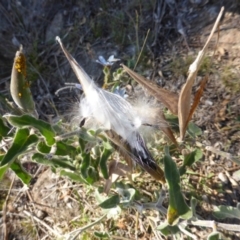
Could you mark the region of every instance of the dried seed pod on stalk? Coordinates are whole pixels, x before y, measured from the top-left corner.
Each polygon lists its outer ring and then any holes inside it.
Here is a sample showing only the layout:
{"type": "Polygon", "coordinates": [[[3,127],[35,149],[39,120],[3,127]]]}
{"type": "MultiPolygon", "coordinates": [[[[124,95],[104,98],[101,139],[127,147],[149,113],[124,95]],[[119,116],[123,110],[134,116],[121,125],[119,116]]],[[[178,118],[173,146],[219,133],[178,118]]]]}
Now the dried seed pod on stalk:
{"type": "Polygon", "coordinates": [[[165,182],[163,174],[163,172],[152,157],[146,146],[144,141],[139,132],[139,128],[141,125],[141,119],[136,112],[130,103],[120,96],[97,87],[93,81],[76,61],[68,52],[63,45],[59,37],[55,38],[59,43],[64,53],[77,77],[80,82],[85,95],[85,98],[80,101],[80,109],[81,117],[88,119],[89,118],[97,123],[105,130],[111,131],[121,138],[121,142],[129,147],[129,151],[132,159],[155,178],[165,182]]]}

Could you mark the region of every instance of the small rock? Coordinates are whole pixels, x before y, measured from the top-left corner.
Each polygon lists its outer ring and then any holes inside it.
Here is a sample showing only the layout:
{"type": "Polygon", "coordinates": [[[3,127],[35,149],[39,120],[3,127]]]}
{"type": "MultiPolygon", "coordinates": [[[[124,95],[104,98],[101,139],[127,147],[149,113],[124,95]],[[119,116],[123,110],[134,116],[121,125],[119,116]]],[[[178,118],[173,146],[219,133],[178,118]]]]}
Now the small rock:
{"type": "Polygon", "coordinates": [[[232,178],[236,181],[240,181],[240,170],[238,170],[234,172],[232,176],[232,178]]]}
{"type": "Polygon", "coordinates": [[[229,180],[228,181],[228,177],[223,173],[221,171],[218,175],[218,177],[221,181],[222,183],[227,184],[229,180]]]}
{"type": "Polygon", "coordinates": [[[47,215],[47,213],[43,211],[38,209],[36,212],[36,216],[40,219],[44,219],[47,215]]]}

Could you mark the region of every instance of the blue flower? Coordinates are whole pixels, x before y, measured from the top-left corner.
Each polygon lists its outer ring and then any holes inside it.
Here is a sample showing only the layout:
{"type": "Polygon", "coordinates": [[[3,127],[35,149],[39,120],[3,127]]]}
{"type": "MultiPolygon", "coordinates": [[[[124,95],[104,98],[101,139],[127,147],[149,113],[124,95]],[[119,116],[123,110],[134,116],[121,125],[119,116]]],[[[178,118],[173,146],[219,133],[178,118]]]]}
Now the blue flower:
{"type": "Polygon", "coordinates": [[[120,61],[120,59],[118,59],[114,58],[114,55],[112,55],[107,59],[109,60],[104,60],[106,59],[102,56],[99,56],[97,61],[96,59],[96,62],[104,66],[112,66],[116,61],[120,61]]]}

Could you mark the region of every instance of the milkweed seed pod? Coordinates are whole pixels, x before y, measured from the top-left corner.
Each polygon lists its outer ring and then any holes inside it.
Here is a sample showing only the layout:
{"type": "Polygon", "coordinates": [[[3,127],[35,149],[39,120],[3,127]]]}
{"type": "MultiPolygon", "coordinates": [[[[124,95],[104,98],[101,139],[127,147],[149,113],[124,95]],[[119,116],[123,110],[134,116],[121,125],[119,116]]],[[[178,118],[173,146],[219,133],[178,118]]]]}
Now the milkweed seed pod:
{"type": "Polygon", "coordinates": [[[30,85],[27,79],[26,63],[26,59],[24,53],[23,55],[23,50],[22,46],[21,46],[19,51],[17,51],[15,56],[11,75],[10,92],[13,99],[17,106],[24,112],[32,114],[36,116],[37,116],[37,113],[35,109],[35,105],[30,89],[30,85]]]}

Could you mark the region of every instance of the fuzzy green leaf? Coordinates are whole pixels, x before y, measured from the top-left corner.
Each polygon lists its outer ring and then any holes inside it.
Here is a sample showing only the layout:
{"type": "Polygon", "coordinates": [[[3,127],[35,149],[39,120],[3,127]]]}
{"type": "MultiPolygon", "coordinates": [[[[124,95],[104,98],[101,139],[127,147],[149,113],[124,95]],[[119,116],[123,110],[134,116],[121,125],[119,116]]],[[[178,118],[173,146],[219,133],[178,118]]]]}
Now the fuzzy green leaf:
{"type": "Polygon", "coordinates": [[[104,149],[101,156],[99,164],[100,166],[101,171],[105,179],[108,179],[109,176],[108,173],[107,161],[109,157],[112,153],[112,149],[110,148],[104,148],[104,149]]]}
{"type": "Polygon", "coordinates": [[[193,197],[191,199],[191,203],[190,203],[193,216],[196,217],[197,217],[196,213],[197,199],[193,197]]]}
{"type": "Polygon", "coordinates": [[[176,164],[168,154],[167,153],[164,157],[165,175],[168,184],[169,190],[169,204],[167,217],[168,219],[168,223],[172,225],[176,222],[179,217],[186,219],[188,219],[192,217],[192,213],[190,209],[187,205],[182,194],[180,186],[180,177],[178,169],[176,164]]]}
{"type": "Polygon", "coordinates": [[[221,236],[222,235],[218,232],[212,232],[212,233],[208,235],[207,240],[217,240],[222,239],[221,236]]]}
{"type": "Polygon", "coordinates": [[[96,232],[95,230],[94,235],[94,236],[100,239],[110,239],[110,237],[108,233],[104,232],[96,232]]]}
{"type": "Polygon", "coordinates": [[[91,158],[90,153],[86,153],[82,155],[83,159],[82,164],[81,162],[80,170],[82,175],[84,179],[87,179],[88,177],[88,171],[90,164],[90,162],[91,158]]]}
{"type": "Polygon", "coordinates": [[[76,148],[64,142],[60,141],[56,143],[57,149],[55,154],[58,155],[64,156],[68,155],[68,156],[72,157],[78,154],[79,152],[76,148]]]}
{"type": "Polygon", "coordinates": [[[11,168],[22,182],[27,185],[29,184],[31,180],[31,176],[24,170],[19,162],[16,161],[11,164],[11,168]]]}
{"type": "Polygon", "coordinates": [[[172,130],[178,132],[179,132],[179,121],[177,116],[170,114],[164,114],[166,120],[171,127],[172,130]]]}
{"type": "MultiPolygon", "coordinates": [[[[78,149],[70,145],[60,141],[61,142],[56,142],[55,146],[53,146],[57,148],[56,149],[55,155],[65,156],[69,156],[73,158],[75,156],[79,153],[78,149]]],[[[46,154],[50,153],[51,149],[45,142],[41,141],[42,142],[39,142],[37,146],[37,150],[41,153],[46,154]]]]}
{"type": "Polygon", "coordinates": [[[84,153],[85,145],[85,140],[84,140],[81,138],[79,138],[79,145],[82,153],[83,151],[84,153]]]}
{"type": "Polygon", "coordinates": [[[10,130],[4,123],[3,119],[0,117],[0,142],[2,138],[2,137],[6,137],[10,130]]]}
{"type": "Polygon", "coordinates": [[[9,165],[7,164],[3,166],[0,166],[0,181],[2,179],[5,173],[9,167],[9,165]]]}
{"type": "Polygon", "coordinates": [[[179,168],[179,172],[181,176],[182,175],[186,172],[186,167],[189,167],[194,163],[201,159],[203,155],[202,151],[200,149],[196,149],[196,150],[190,153],[185,156],[184,157],[183,165],[179,168]]]}
{"type": "Polygon", "coordinates": [[[90,166],[88,169],[88,176],[86,180],[89,184],[93,184],[95,182],[99,180],[99,174],[94,168],[90,166]]]}
{"type": "Polygon", "coordinates": [[[189,122],[188,127],[187,129],[189,134],[193,137],[194,137],[198,136],[202,134],[202,130],[195,124],[193,122],[189,122]]]}
{"type": "Polygon", "coordinates": [[[180,230],[177,225],[173,226],[170,225],[166,222],[163,223],[157,227],[157,231],[158,230],[165,236],[174,235],[180,231],[180,230]]]}
{"type": "Polygon", "coordinates": [[[111,197],[99,204],[100,207],[104,209],[108,209],[116,207],[120,202],[120,198],[119,195],[114,195],[111,197]]]}
{"type": "Polygon", "coordinates": [[[29,115],[16,116],[12,115],[5,115],[4,117],[7,119],[10,124],[16,127],[21,128],[32,127],[38,130],[45,139],[47,144],[50,146],[52,146],[55,142],[54,136],[55,138],[55,133],[51,125],[51,124],[48,123],[42,120],[36,119],[36,118],[29,115]]]}
{"type": "Polygon", "coordinates": [[[28,129],[18,129],[15,135],[12,145],[4,156],[0,164],[2,166],[4,166],[6,164],[10,164],[21,154],[25,152],[29,147],[30,146],[38,141],[38,137],[36,135],[32,134],[31,136],[28,129]]]}
{"type": "Polygon", "coordinates": [[[36,153],[32,156],[32,160],[45,165],[51,166],[57,168],[61,168],[66,169],[75,170],[75,168],[71,163],[69,158],[67,157],[60,157],[56,156],[52,157],[47,155],[45,155],[38,153],[36,153]]]}
{"type": "Polygon", "coordinates": [[[96,143],[96,137],[92,135],[91,134],[89,130],[89,132],[84,128],[82,126],[81,130],[82,130],[79,135],[80,138],[85,141],[88,142],[96,143]]]}
{"type": "Polygon", "coordinates": [[[235,218],[240,219],[240,211],[239,207],[235,207],[220,205],[222,206],[214,206],[213,215],[215,217],[219,219],[231,218],[235,218]]]}
{"type": "Polygon", "coordinates": [[[50,147],[43,141],[42,141],[38,143],[37,146],[37,150],[41,153],[46,154],[50,153],[51,149],[51,147],[50,147]]]}
{"type": "Polygon", "coordinates": [[[80,175],[79,173],[72,172],[64,170],[61,170],[60,173],[61,176],[66,176],[70,178],[70,179],[74,181],[83,183],[88,184],[80,175]]]}
{"type": "Polygon", "coordinates": [[[133,188],[129,188],[125,189],[118,188],[117,191],[121,196],[122,198],[122,203],[128,204],[132,202],[134,199],[136,192],[137,191],[133,188]]]}

